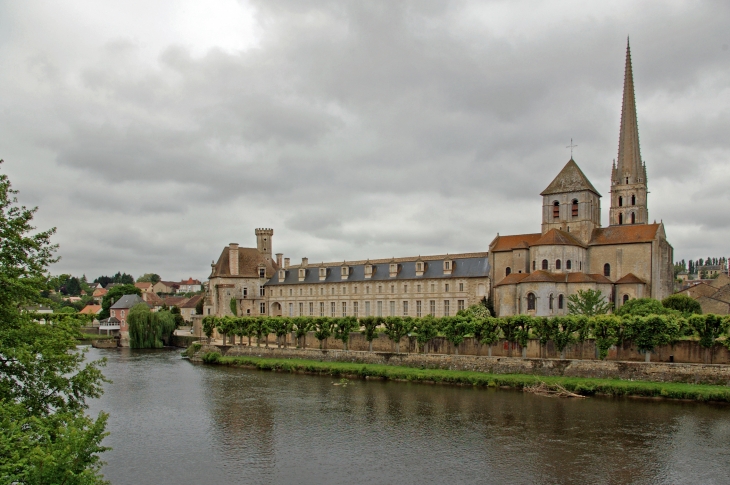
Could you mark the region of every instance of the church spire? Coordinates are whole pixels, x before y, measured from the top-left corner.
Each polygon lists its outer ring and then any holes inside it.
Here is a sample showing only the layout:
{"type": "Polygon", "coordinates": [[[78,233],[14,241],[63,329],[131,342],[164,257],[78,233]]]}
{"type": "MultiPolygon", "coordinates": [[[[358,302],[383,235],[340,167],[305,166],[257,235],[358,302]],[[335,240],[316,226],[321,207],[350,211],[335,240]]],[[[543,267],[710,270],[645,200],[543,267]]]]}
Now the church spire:
{"type": "Polygon", "coordinates": [[[631,183],[635,183],[642,178],[643,172],[643,166],[641,161],[639,139],[633,76],[631,59],[630,46],[627,37],[627,42],[625,66],[625,74],[623,90],[623,99],[620,132],[618,158],[617,175],[624,179],[628,176],[631,183]]]}

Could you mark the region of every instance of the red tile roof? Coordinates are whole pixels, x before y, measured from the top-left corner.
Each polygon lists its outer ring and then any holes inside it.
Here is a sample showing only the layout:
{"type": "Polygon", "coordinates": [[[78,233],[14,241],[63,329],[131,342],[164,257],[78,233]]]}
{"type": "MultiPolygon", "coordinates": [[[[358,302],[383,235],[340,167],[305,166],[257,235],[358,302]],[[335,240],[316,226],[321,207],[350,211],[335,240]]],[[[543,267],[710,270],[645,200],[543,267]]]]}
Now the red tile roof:
{"type": "Polygon", "coordinates": [[[538,270],[528,274],[511,274],[500,281],[495,286],[523,283],[536,282],[569,283],[588,283],[613,284],[610,280],[604,276],[599,274],[586,274],[581,272],[561,273],[553,273],[541,270],[538,270]]]}
{"type": "Polygon", "coordinates": [[[512,284],[516,284],[520,282],[530,275],[527,273],[512,273],[504,278],[498,283],[495,286],[507,285],[512,284]]]}
{"type": "Polygon", "coordinates": [[[87,305],[78,313],[82,314],[97,314],[102,309],[101,305],[87,305]]]}
{"type": "Polygon", "coordinates": [[[629,244],[630,243],[644,243],[651,242],[656,239],[661,224],[637,224],[635,225],[620,225],[594,229],[592,235],[589,245],[629,244]]]}
{"type": "Polygon", "coordinates": [[[624,276],[618,280],[617,279],[616,284],[645,284],[645,281],[642,280],[632,273],[629,273],[624,276]]]}
{"type": "Polygon", "coordinates": [[[537,241],[532,244],[532,246],[551,245],[567,245],[583,247],[586,246],[569,233],[556,229],[551,229],[537,241]]]}
{"type": "Polygon", "coordinates": [[[513,235],[505,236],[497,236],[490,246],[490,251],[494,252],[509,251],[514,250],[512,249],[528,247],[538,241],[542,237],[542,233],[536,233],[532,234],[513,235]]]}
{"type": "Polygon", "coordinates": [[[192,297],[186,302],[179,307],[181,308],[195,308],[200,299],[204,296],[199,294],[192,297]]]}

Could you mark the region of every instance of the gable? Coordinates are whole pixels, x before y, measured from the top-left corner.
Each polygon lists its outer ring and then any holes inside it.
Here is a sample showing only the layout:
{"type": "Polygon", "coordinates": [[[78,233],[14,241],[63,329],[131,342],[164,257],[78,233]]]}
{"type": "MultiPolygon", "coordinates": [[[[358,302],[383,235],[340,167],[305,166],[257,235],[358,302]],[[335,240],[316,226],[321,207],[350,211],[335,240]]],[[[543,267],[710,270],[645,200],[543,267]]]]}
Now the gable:
{"type": "Polygon", "coordinates": [[[596,190],[579,167],[572,157],[555,178],[540,195],[547,195],[567,193],[573,192],[588,191],[592,192],[600,197],[600,193],[596,190]]]}

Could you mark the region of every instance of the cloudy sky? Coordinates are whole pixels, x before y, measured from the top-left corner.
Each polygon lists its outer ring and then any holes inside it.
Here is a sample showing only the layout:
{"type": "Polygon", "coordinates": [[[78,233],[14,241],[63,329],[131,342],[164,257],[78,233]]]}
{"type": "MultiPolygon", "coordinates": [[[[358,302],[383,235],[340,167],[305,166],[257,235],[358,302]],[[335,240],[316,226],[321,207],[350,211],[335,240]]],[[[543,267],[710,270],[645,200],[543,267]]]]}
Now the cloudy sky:
{"type": "Polygon", "coordinates": [[[297,262],[305,255],[312,261],[354,259],[486,250],[496,233],[539,232],[541,192],[569,159],[568,141],[574,138],[576,161],[603,195],[603,223],[607,223],[610,166],[617,153],[626,37],[631,38],[642,154],[648,168],[650,219],[663,220],[677,259],[727,255],[730,236],[730,3],[726,1],[627,1],[623,2],[545,1],[368,1],[106,0],[0,1],[0,159],[25,205],[39,205],[38,228],[56,227],[61,260],[51,271],[88,275],[155,272],[167,279],[208,276],[211,262],[228,242],[255,247],[254,227],[274,227],[274,249],[297,262]]]}

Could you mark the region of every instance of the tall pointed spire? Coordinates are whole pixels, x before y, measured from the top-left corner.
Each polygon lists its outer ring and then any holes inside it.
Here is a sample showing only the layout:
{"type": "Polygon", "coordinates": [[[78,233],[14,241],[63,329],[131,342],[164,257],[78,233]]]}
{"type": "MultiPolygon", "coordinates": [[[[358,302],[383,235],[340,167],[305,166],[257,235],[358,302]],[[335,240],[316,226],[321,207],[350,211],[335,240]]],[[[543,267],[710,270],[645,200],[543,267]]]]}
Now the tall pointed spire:
{"type": "Polygon", "coordinates": [[[643,167],[641,161],[639,139],[633,76],[629,41],[627,37],[624,86],[623,89],[623,99],[620,132],[618,158],[617,175],[624,178],[629,175],[631,183],[636,183],[637,179],[643,175],[643,167]]]}

